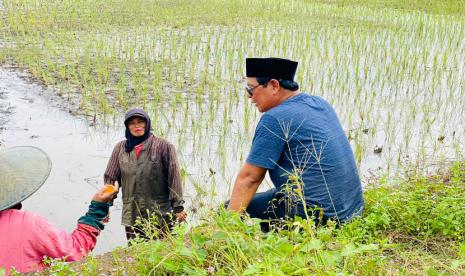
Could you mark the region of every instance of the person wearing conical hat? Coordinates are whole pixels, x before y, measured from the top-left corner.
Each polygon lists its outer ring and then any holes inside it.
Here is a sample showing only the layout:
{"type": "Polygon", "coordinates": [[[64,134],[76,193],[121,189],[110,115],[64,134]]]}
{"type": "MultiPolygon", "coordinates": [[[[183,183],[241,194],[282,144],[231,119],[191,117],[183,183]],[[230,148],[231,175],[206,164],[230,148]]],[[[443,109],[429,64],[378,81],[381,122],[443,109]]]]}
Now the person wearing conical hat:
{"type": "Polygon", "coordinates": [[[298,216],[304,218],[312,218],[318,223],[324,223],[330,219],[342,223],[361,213],[364,207],[361,183],[352,150],[335,112],[328,102],[320,97],[299,92],[299,86],[294,80],[298,63],[292,60],[277,58],[246,58],[246,91],[251,101],[262,115],[256,128],[250,152],[236,179],[228,206],[229,210],[241,212],[245,211],[252,217],[268,220],[291,218],[298,216]],[[275,187],[263,193],[256,193],[267,172],[275,187]]]}
{"type": "Polygon", "coordinates": [[[19,272],[28,272],[42,269],[46,265],[42,263],[44,257],[57,258],[62,258],[66,261],[77,261],[86,256],[95,246],[97,237],[104,226],[102,222],[108,215],[109,203],[113,198],[116,192],[103,188],[94,195],[86,214],[79,218],[75,230],[70,234],[53,226],[44,218],[29,211],[21,210],[23,201],[38,190],[47,179],[51,169],[51,162],[46,153],[36,147],[14,147],[0,152],[0,272],[3,268],[8,276],[12,270],[19,272]]]}

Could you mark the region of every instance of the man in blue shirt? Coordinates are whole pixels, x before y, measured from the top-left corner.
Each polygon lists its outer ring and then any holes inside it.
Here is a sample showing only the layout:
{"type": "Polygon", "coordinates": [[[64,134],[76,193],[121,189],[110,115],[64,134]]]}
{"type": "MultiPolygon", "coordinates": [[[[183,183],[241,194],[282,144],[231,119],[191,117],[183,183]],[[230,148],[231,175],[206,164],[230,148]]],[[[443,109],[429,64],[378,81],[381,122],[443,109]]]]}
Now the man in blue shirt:
{"type": "Polygon", "coordinates": [[[263,114],[256,128],[250,152],[236,179],[228,208],[234,211],[245,211],[252,217],[267,219],[291,218],[297,216],[315,219],[317,223],[325,223],[329,219],[342,223],[361,213],[364,207],[361,184],[351,147],[334,110],[324,99],[299,92],[299,85],[293,81],[297,67],[297,62],[276,58],[246,58],[247,83],[246,90],[250,99],[263,114]],[[267,171],[275,187],[263,193],[256,193],[267,171]]]}

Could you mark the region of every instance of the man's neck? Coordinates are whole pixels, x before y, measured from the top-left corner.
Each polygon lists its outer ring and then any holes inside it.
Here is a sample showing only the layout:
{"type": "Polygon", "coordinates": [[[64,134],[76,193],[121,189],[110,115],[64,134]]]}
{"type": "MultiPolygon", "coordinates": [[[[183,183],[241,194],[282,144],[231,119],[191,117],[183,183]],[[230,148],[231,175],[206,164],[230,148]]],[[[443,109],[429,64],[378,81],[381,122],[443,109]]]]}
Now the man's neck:
{"type": "Polygon", "coordinates": [[[299,90],[295,91],[286,90],[282,91],[284,92],[283,96],[281,98],[280,103],[281,103],[287,100],[288,99],[298,95],[299,93],[300,95],[300,91],[299,90]]]}

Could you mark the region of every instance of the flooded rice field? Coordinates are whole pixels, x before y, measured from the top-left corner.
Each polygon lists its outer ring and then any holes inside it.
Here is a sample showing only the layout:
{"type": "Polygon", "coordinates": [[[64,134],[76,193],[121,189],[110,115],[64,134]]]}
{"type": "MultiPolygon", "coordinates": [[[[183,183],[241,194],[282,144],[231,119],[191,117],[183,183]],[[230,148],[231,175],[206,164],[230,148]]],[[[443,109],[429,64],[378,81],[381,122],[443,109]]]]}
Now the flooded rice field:
{"type": "MultiPolygon", "coordinates": [[[[165,1],[156,1],[160,6],[142,9],[137,5],[101,5],[97,9],[92,1],[68,1],[52,2],[8,0],[4,1],[4,23],[0,51],[0,62],[26,69],[28,73],[6,68],[0,70],[0,148],[18,145],[36,145],[49,153],[53,163],[52,174],[42,189],[25,202],[25,208],[38,212],[60,227],[71,230],[79,216],[84,212],[95,189],[103,184],[103,173],[114,144],[125,136],[121,117],[129,107],[144,107],[151,117],[154,134],[169,139],[176,147],[185,189],[189,223],[195,224],[196,219],[228,197],[236,173],[246,158],[259,115],[244,93],[243,84],[245,58],[273,56],[289,58],[300,62],[296,78],[304,92],[323,97],[334,106],[349,139],[364,183],[380,177],[401,177],[432,170],[441,163],[464,158],[465,142],[465,18],[432,10],[428,13],[391,8],[382,10],[375,7],[301,1],[244,1],[237,5],[228,1],[205,1],[198,5],[185,3],[175,7],[165,1]],[[266,14],[283,14],[279,19],[269,18],[266,14]]],[[[119,198],[112,210],[112,219],[98,241],[96,254],[125,243],[120,219],[121,203],[119,198]]],[[[272,186],[267,179],[261,189],[272,186]]]]}

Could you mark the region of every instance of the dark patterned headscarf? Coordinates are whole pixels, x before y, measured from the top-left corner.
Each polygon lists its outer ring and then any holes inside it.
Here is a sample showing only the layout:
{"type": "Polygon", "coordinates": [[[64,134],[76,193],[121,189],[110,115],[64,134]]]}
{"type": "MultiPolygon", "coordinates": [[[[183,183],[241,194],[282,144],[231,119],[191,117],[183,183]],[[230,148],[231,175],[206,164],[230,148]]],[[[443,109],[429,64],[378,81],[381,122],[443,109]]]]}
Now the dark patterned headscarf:
{"type": "Polygon", "coordinates": [[[151,123],[149,116],[141,109],[139,109],[135,108],[130,110],[125,114],[125,118],[124,123],[126,128],[125,133],[126,140],[125,145],[125,151],[128,152],[132,151],[133,148],[137,145],[143,142],[150,137],[151,133],[150,131],[151,129],[151,123]],[[134,117],[139,117],[143,118],[146,122],[146,126],[144,135],[139,137],[136,137],[131,134],[129,130],[128,125],[129,120],[134,117]]]}

